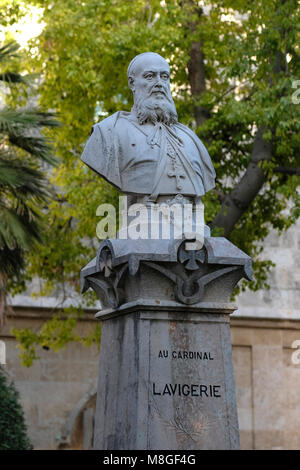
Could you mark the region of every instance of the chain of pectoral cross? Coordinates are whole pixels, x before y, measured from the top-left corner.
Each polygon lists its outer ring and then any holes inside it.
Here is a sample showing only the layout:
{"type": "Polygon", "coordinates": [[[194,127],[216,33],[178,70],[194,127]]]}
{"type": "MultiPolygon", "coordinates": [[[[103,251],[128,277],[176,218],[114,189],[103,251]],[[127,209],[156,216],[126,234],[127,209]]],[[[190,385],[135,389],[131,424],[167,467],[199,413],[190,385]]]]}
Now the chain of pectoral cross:
{"type": "Polygon", "coordinates": [[[182,171],[182,167],[180,163],[178,163],[178,159],[177,154],[173,147],[168,143],[167,144],[167,153],[170,158],[172,167],[172,170],[168,172],[168,176],[171,177],[175,177],[176,179],[176,187],[179,191],[180,190],[182,189],[181,178],[184,179],[185,177],[184,173],[182,171]]]}

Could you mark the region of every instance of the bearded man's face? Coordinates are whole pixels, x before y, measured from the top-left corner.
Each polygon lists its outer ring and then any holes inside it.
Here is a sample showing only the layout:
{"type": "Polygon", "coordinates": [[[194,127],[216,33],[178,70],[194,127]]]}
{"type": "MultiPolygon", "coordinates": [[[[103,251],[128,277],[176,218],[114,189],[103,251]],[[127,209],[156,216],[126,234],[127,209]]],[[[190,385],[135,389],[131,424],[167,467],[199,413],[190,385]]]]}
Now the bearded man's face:
{"type": "Polygon", "coordinates": [[[135,66],[133,82],[132,88],[134,93],[134,110],[140,123],[151,122],[154,124],[159,121],[169,124],[177,122],[177,115],[175,106],[170,91],[170,73],[168,64],[164,59],[157,55],[153,55],[149,54],[144,56],[135,66]]]}

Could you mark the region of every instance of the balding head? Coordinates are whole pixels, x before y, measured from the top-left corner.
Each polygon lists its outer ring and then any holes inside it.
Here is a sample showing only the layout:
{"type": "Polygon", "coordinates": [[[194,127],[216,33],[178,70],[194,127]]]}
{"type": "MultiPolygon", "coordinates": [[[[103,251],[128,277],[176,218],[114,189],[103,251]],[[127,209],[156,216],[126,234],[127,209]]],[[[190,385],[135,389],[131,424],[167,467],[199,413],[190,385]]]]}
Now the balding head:
{"type": "Polygon", "coordinates": [[[153,122],[162,121],[168,124],[173,123],[177,121],[177,115],[174,103],[171,96],[170,87],[170,71],[168,63],[163,57],[156,53],[151,52],[147,52],[137,55],[130,63],[127,71],[128,79],[128,83],[134,95],[134,105],[133,110],[136,114],[141,124],[147,121],[153,122]]]}
{"type": "Polygon", "coordinates": [[[142,66],[142,67],[146,65],[150,61],[151,65],[152,64],[154,60],[154,63],[163,63],[166,69],[169,73],[169,66],[166,60],[160,55],[156,53],[152,52],[146,52],[139,54],[132,59],[128,67],[127,72],[127,77],[134,77],[137,69],[142,66]]]}

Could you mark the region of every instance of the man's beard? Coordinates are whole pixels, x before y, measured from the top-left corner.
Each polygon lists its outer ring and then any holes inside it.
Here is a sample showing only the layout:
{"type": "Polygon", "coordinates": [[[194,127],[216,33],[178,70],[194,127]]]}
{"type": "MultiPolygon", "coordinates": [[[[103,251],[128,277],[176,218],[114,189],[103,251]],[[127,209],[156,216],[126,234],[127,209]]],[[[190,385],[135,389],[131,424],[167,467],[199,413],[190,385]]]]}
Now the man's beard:
{"type": "Polygon", "coordinates": [[[145,124],[143,123],[149,122],[155,125],[158,121],[168,125],[178,123],[178,118],[174,102],[171,96],[172,95],[168,96],[165,94],[163,99],[157,99],[151,95],[145,98],[136,99],[132,110],[134,111],[140,124],[145,124]]]}

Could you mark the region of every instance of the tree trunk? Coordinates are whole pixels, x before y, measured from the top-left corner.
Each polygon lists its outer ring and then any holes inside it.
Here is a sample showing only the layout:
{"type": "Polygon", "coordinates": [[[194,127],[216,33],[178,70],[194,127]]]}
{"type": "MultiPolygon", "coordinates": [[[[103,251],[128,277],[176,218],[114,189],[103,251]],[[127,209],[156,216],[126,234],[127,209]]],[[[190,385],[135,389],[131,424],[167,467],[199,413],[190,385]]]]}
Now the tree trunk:
{"type": "MultiPolygon", "coordinates": [[[[204,55],[202,49],[202,40],[192,43],[191,48],[190,55],[190,59],[187,66],[188,66],[189,83],[190,83],[192,95],[196,100],[200,98],[206,91],[205,72],[204,59],[204,55]]],[[[196,104],[194,107],[194,114],[196,123],[199,128],[207,119],[208,119],[210,115],[208,110],[196,104]]]]}
{"type": "Polygon", "coordinates": [[[226,195],[223,202],[219,213],[214,219],[210,227],[219,227],[224,229],[224,236],[228,237],[236,224],[243,214],[249,207],[259,192],[265,182],[265,174],[262,168],[260,168],[259,163],[263,161],[270,160],[271,156],[271,143],[266,141],[263,137],[264,128],[259,128],[256,135],[253,146],[249,165],[246,171],[240,180],[233,189],[230,194],[226,195]]]}
{"type": "MultiPolygon", "coordinates": [[[[262,126],[258,128],[254,141],[250,158],[250,162],[247,170],[231,192],[223,200],[219,214],[214,219],[210,225],[212,228],[215,227],[223,228],[225,237],[228,237],[243,214],[249,207],[263,186],[266,180],[266,175],[263,169],[259,166],[260,162],[271,160],[272,154],[272,142],[264,139],[263,134],[267,131],[266,127],[262,126]]],[[[276,53],[274,60],[272,70],[275,75],[284,70],[285,70],[285,58],[281,51],[276,53]]],[[[274,84],[273,77],[266,77],[270,89],[274,84]]]]}
{"type": "MultiPolygon", "coordinates": [[[[271,160],[272,150],[271,142],[265,140],[263,134],[268,130],[264,127],[260,127],[257,131],[254,141],[248,168],[231,192],[223,198],[221,208],[219,213],[214,219],[210,225],[213,227],[223,228],[225,237],[228,237],[243,214],[249,207],[265,183],[266,177],[264,170],[259,165],[260,162],[271,160]]],[[[199,33],[199,40],[196,42],[192,42],[190,53],[190,59],[188,63],[188,77],[193,97],[197,100],[206,92],[206,82],[204,58],[202,47],[202,39],[199,33]]],[[[209,111],[201,106],[195,105],[194,110],[195,119],[197,126],[201,126],[210,116],[209,111]]],[[[285,60],[282,52],[277,52],[273,65],[273,73],[275,74],[285,69],[285,60]]],[[[193,0],[187,0],[192,9],[198,13],[200,23],[203,12],[193,0]]],[[[199,24],[189,23],[188,26],[193,34],[199,24]]],[[[270,87],[274,84],[273,83],[271,76],[266,78],[270,87]]]]}
{"type": "MultiPolygon", "coordinates": [[[[206,84],[205,69],[203,47],[203,41],[199,33],[199,39],[192,42],[190,52],[190,59],[187,65],[188,71],[188,76],[192,95],[195,99],[195,101],[199,100],[206,91],[206,84]]],[[[192,0],[188,0],[186,2],[191,14],[197,14],[197,22],[189,22],[187,26],[188,31],[193,34],[199,27],[199,23],[201,23],[203,12],[202,8],[198,6],[196,2],[192,0]]],[[[209,111],[203,107],[195,104],[194,111],[195,120],[198,127],[199,127],[210,117],[209,111]]]]}

